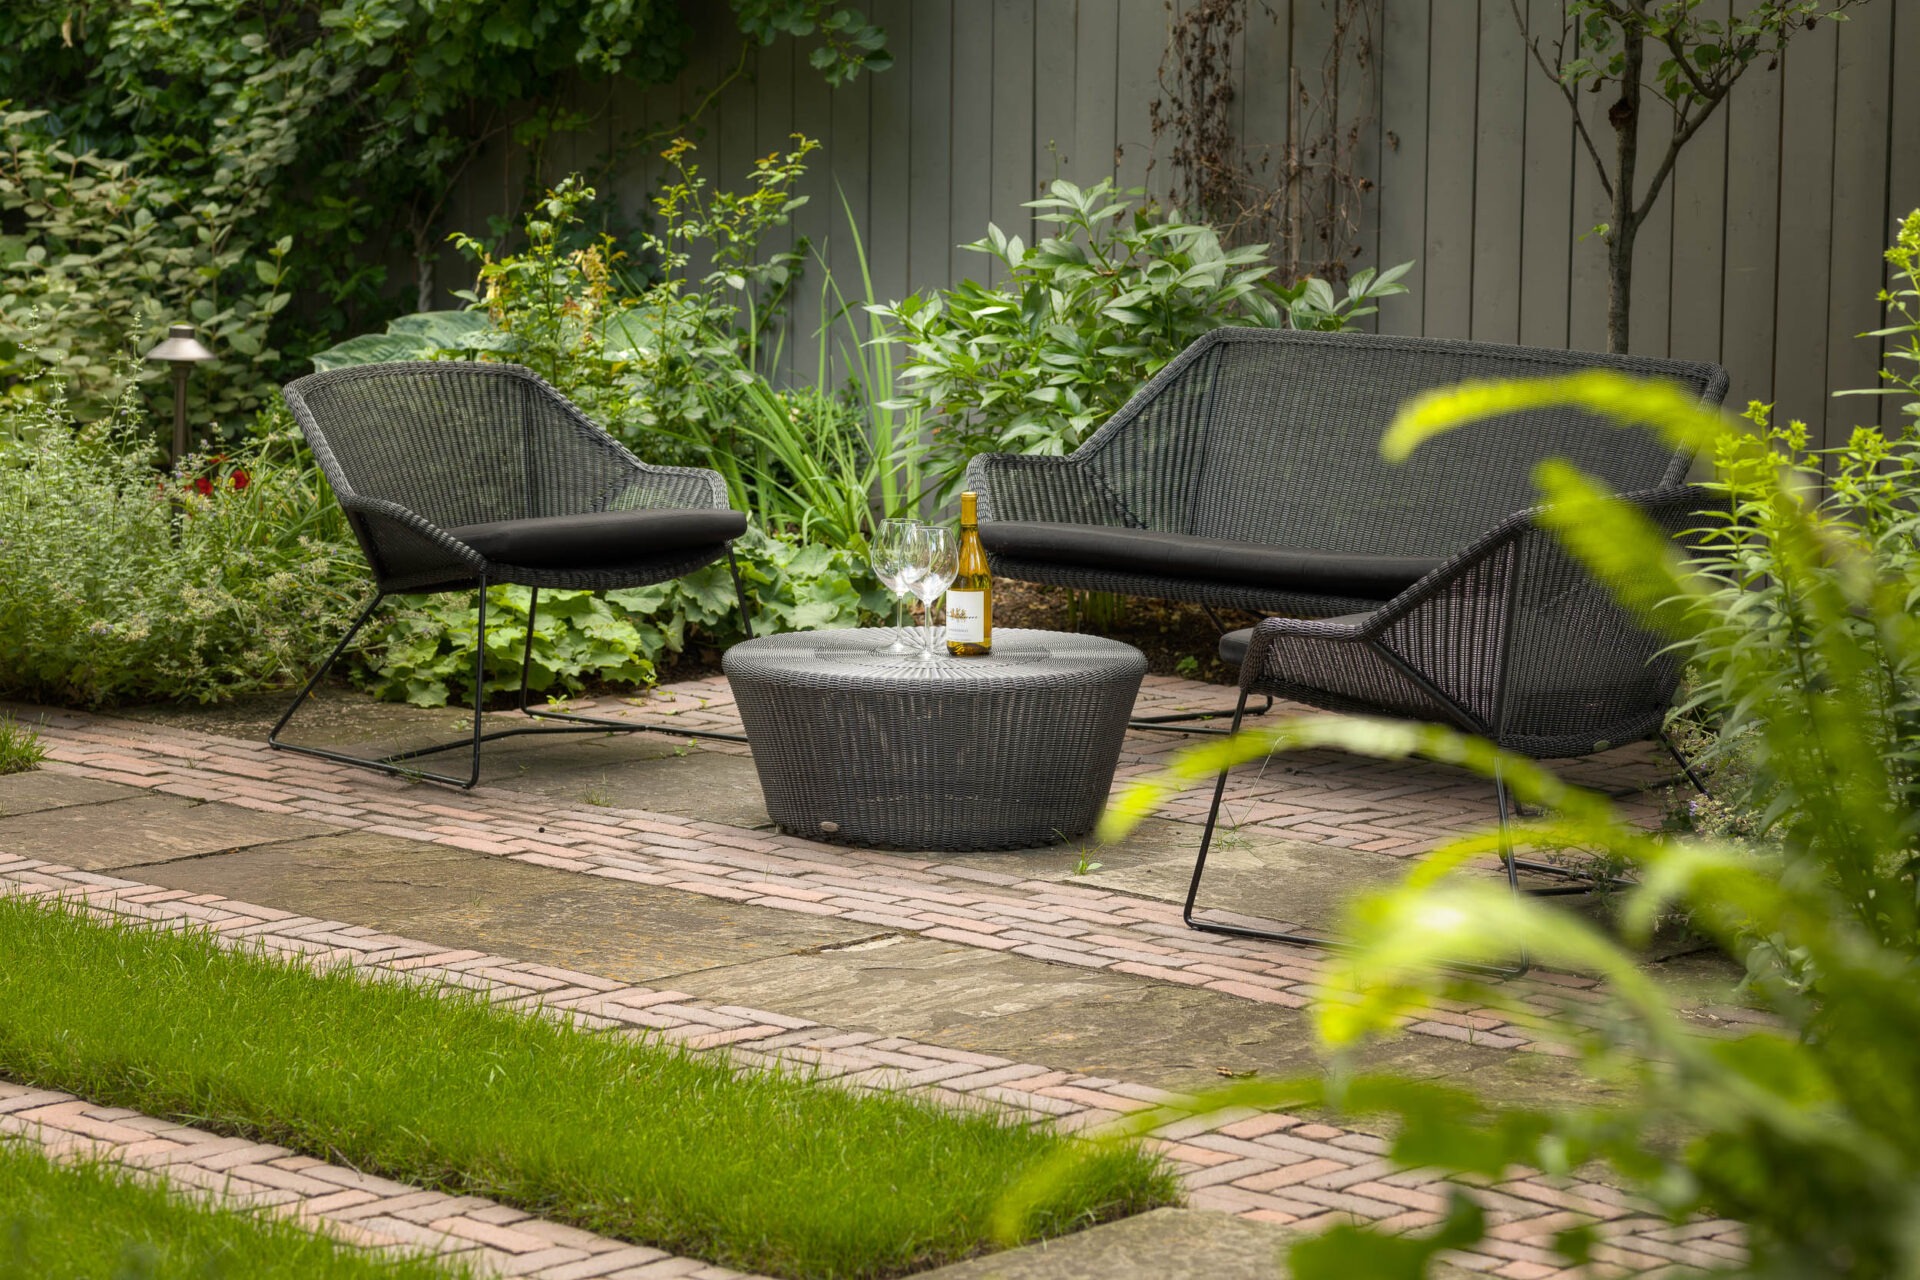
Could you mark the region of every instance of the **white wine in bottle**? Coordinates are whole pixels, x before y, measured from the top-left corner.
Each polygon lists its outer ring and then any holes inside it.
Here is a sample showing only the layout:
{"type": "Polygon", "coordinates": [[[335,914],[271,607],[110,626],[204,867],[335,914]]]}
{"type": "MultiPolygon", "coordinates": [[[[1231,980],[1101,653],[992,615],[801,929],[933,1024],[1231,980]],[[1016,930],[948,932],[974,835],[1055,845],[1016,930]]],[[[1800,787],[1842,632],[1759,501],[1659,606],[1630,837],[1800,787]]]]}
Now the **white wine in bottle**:
{"type": "Polygon", "coordinates": [[[970,491],[961,494],[961,513],[956,575],[946,595],[946,636],[948,652],[955,656],[983,656],[991,652],[992,639],[991,572],[978,535],[976,494],[970,491]]]}

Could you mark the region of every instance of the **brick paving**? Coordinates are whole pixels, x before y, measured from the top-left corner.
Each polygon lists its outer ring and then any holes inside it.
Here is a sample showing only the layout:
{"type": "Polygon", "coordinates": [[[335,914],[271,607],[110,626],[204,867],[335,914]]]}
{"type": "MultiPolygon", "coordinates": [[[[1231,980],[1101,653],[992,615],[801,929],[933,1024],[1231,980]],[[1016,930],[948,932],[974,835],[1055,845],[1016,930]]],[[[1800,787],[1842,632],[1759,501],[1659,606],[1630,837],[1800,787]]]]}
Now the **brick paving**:
{"type": "Polygon", "coordinates": [[[536,1280],[745,1280],[743,1273],[543,1220],[484,1198],[426,1190],[295,1153],[283,1147],[215,1133],[121,1108],[99,1106],[67,1093],[0,1081],[0,1138],[31,1142],[56,1159],[99,1159],[162,1181],[181,1193],[229,1206],[281,1215],[358,1247],[437,1256],[466,1263],[477,1275],[527,1276],[536,1280]]]}
{"type": "MultiPolygon", "coordinates": [[[[726,1056],[744,1067],[797,1071],[855,1088],[908,1090],[953,1107],[988,1108],[1072,1130],[1092,1130],[1157,1106],[1178,1109],[1183,1099],[1159,1089],[868,1033],[473,951],[456,951],[348,924],[0,854],[0,893],[82,903],[92,912],[168,928],[203,928],[230,945],[261,947],[320,967],[350,965],[370,978],[481,992],[495,1003],[571,1019],[584,1028],[636,1034],[726,1056]]],[[[1377,1136],[1281,1114],[1241,1111],[1179,1116],[1155,1127],[1150,1139],[1180,1173],[1191,1205],[1308,1230],[1362,1220],[1401,1230],[1435,1225],[1444,1207],[1445,1180],[1434,1172],[1396,1170],[1377,1136]]],[[[345,1204],[338,1190],[370,1190],[323,1178],[318,1165],[270,1148],[209,1168],[176,1154],[167,1169],[201,1168],[187,1183],[208,1188],[216,1175],[245,1173],[239,1197],[308,1213],[324,1225],[347,1224],[424,1247],[461,1249],[485,1264],[548,1276],[687,1274],[714,1277],[731,1273],[657,1256],[638,1270],[583,1271],[615,1256],[611,1247],[595,1252],[584,1237],[464,1197],[420,1203],[413,1217],[393,1206],[422,1192],[384,1183],[376,1199],[345,1204]],[[542,1249],[577,1251],[564,1261],[542,1249]]],[[[1552,1233],[1577,1220],[1594,1221],[1605,1242],[1596,1253],[1606,1272],[1644,1273],[1679,1266],[1714,1266],[1743,1258],[1740,1227],[1726,1221],[1669,1225],[1603,1184],[1516,1172],[1511,1178],[1476,1190],[1494,1226],[1488,1241],[1451,1259],[1469,1270],[1519,1280],[1560,1274],[1548,1244],[1552,1233]]],[[[56,1133],[55,1146],[107,1140],[128,1154],[159,1136],[184,1148],[230,1141],[56,1096],[0,1084],[0,1133],[38,1123],[56,1133]]]]}
{"type": "MultiPolygon", "coordinates": [[[[1311,1009],[1325,996],[1326,952],[1196,933],[1185,926],[1175,904],[1121,892],[998,873],[965,860],[830,846],[777,833],[628,808],[581,804],[481,786],[469,792],[416,784],[269,749],[262,743],[68,712],[51,712],[40,731],[52,770],[383,835],[418,840],[568,871],[915,933],[953,943],[1201,987],[1257,1002],[1311,1009]]],[[[1418,852],[1491,815],[1487,784],[1458,770],[1419,762],[1385,765],[1328,752],[1302,752],[1237,772],[1228,797],[1233,818],[1278,807],[1260,796],[1285,792],[1290,808],[1311,810],[1317,822],[1274,814],[1242,824],[1313,843],[1372,849],[1383,841],[1359,838],[1396,823],[1402,855],[1418,852]]],[[[1538,972],[1506,985],[1508,1003],[1499,1009],[1459,1007],[1407,1026],[1406,1031],[1503,1049],[1564,1053],[1553,1022],[1595,1018],[1595,982],[1579,975],[1538,972]]],[[[695,728],[739,729],[723,680],[688,682],[593,708],[596,714],[669,717],[695,728]]],[[[1151,676],[1138,710],[1143,714],[1230,702],[1231,690],[1151,676]]],[[[1647,748],[1614,751],[1608,784],[1628,789],[1640,811],[1657,813],[1658,800],[1630,790],[1638,777],[1650,782],[1665,776],[1647,748]]],[[[1130,733],[1116,785],[1153,768],[1186,739],[1165,732],[1130,733]]],[[[1167,805],[1165,816],[1193,820],[1205,813],[1204,787],[1167,805]]],[[[744,754],[746,747],[721,743],[699,748],[744,754]]]]}

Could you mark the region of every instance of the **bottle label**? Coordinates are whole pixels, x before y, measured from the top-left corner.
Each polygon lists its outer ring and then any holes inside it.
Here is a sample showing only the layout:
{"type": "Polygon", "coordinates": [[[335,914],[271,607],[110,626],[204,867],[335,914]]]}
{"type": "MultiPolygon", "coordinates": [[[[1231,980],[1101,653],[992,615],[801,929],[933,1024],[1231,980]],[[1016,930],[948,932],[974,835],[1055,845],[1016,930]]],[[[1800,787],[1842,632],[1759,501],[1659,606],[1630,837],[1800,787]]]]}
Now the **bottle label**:
{"type": "Polygon", "coordinates": [[[953,590],[946,594],[946,638],[949,642],[966,643],[986,643],[987,594],[983,591],[965,591],[953,590]]]}

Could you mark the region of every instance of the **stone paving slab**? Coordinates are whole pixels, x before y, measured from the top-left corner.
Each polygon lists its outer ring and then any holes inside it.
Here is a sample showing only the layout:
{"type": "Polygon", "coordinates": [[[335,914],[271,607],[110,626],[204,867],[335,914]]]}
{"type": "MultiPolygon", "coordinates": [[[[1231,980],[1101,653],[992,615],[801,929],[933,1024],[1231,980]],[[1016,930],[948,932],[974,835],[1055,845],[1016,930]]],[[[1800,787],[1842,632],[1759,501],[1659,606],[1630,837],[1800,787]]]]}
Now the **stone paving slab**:
{"type": "MultiPolygon", "coordinates": [[[[796,1071],[853,1088],[910,1090],[948,1105],[993,1109],[1072,1130],[1095,1130],[1155,1105],[1176,1108],[1151,1139],[1187,1183],[1189,1206],[1314,1231],[1338,1222],[1369,1221],[1400,1231],[1437,1224],[1445,1180],[1431,1171],[1396,1171],[1381,1157],[1387,1146],[1379,1136],[1287,1115],[1250,1113],[1181,1114],[1179,1096],[1143,1084],[1086,1075],[814,1023],[737,1004],[726,1004],[470,951],[444,952],[424,942],[238,902],[22,859],[0,860],[0,892],[80,904],[98,915],[143,921],[158,927],[209,929],[228,945],[266,947],[317,967],[347,964],[374,980],[405,980],[440,990],[479,990],[495,1001],[596,1027],[723,1053],[741,1067],[796,1071]]],[[[1613,1274],[1645,1272],[1678,1263],[1711,1266],[1741,1247],[1741,1229],[1734,1223],[1692,1223],[1679,1230],[1650,1217],[1612,1187],[1513,1170],[1509,1179],[1481,1192],[1497,1237],[1457,1259],[1467,1269],[1518,1278],[1551,1274],[1546,1238],[1565,1224],[1568,1210],[1592,1216],[1607,1239],[1596,1255],[1613,1274]]]]}
{"type": "Polygon", "coordinates": [[[874,926],[765,908],[660,887],[576,874],[453,847],[356,831],[272,844],[229,855],[197,858],[142,869],[145,881],[195,893],[210,893],[428,939],[450,949],[509,950],[524,958],[592,971],[624,981],[641,982],[857,941],[877,934],[874,926]]]}
{"type": "Polygon", "coordinates": [[[0,1140],[26,1141],[59,1160],[100,1159],[170,1185],[176,1192],[287,1217],[355,1246],[406,1253],[426,1253],[464,1263],[478,1275],[525,1276],[537,1280],[661,1280],[670,1275],[695,1280],[756,1280],[733,1270],[565,1226],[483,1198],[424,1190],[304,1156],[273,1144],[247,1142],[121,1108],[99,1106],[70,1094],[0,1080],[0,1140]]]}
{"type": "MultiPolygon", "coordinates": [[[[211,789],[173,780],[157,782],[155,790],[170,789],[180,794],[163,795],[139,792],[101,804],[74,801],[0,819],[0,849],[21,856],[46,858],[100,870],[137,866],[327,832],[336,829],[329,823],[287,814],[263,814],[245,806],[213,800],[211,789]],[[103,826],[111,832],[111,839],[100,839],[103,826]],[[196,790],[209,793],[193,799],[196,790]]],[[[115,762],[122,768],[158,768],[147,761],[115,762]]]]}
{"type": "Polygon", "coordinates": [[[92,805],[148,795],[141,788],[38,769],[0,776],[0,818],[36,813],[76,805],[92,805]]]}

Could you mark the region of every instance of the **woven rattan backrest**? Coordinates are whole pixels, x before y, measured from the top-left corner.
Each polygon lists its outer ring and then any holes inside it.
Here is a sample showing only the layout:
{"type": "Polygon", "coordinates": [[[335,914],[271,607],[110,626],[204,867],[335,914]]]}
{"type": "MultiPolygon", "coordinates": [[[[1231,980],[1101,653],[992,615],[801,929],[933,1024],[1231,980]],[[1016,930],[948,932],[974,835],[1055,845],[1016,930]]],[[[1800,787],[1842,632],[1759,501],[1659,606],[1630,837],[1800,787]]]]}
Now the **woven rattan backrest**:
{"type": "Polygon", "coordinates": [[[1171,532],[1308,549],[1445,556],[1536,499],[1530,473],[1546,457],[1567,458],[1624,491],[1679,481],[1687,464],[1645,431],[1621,428],[1579,411],[1539,410],[1477,424],[1423,445],[1406,464],[1381,460],[1379,439],[1400,405],[1415,393],[1468,380],[1544,376],[1597,367],[1676,379],[1714,404],[1725,394],[1725,373],[1713,365],[1425,339],[1237,329],[1219,331],[1197,342],[1082,448],[1140,525],[1171,532]]]}
{"type": "Polygon", "coordinates": [[[287,398],[332,483],[357,495],[395,502],[444,527],[597,509],[626,470],[624,451],[528,371],[517,366],[455,362],[396,362],[311,375],[288,386],[287,398]]]}

